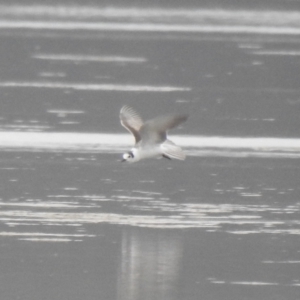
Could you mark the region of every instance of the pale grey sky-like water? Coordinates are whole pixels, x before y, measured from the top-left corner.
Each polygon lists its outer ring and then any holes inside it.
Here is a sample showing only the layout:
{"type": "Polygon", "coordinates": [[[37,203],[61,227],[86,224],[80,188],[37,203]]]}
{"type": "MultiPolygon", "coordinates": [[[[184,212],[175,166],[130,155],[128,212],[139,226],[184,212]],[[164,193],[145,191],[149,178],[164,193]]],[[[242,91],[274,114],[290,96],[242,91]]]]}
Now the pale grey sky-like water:
{"type": "Polygon", "coordinates": [[[300,226],[299,211],[299,161],[300,149],[299,126],[299,58],[300,11],[282,8],[282,1],[233,8],[231,1],[213,7],[204,2],[196,10],[194,1],[189,1],[184,9],[164,4],[145,7],[147,1],[121,8],[114,5],[56,3],[43,1],[38,4],[2,4],[0,11],[0,217],[0,291],[2,299],[81,299],[120,300],[157,299],[180,300],[298,299],[300,290],[299,267],[300,260],[299,243],[300,226]],[[133,140],[119,123],[119,109],[125,104],[133,106],[145,120],[160,114],[182,111],[190,113],[188,121],[170,133],[170,138],[187,152],[187,161],[147,160],[131,165],[120,163],[121,153],[131,147],[133,140]]]}

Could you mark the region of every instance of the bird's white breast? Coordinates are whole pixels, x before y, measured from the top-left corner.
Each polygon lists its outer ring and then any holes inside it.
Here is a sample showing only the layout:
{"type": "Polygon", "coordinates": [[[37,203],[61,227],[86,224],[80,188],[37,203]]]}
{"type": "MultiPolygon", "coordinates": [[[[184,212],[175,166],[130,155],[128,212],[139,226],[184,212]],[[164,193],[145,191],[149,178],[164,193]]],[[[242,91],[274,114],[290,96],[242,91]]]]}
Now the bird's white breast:
{"type": "Polygon", "coordinates": [[[147,147],[142,147],[134,148],[131,150],[134,156],[134,160],[137,161],[143,159],[154,157],[158,157],[162,155],[162,152],[159,146],[159,145],[155,146],[147,147]]]}

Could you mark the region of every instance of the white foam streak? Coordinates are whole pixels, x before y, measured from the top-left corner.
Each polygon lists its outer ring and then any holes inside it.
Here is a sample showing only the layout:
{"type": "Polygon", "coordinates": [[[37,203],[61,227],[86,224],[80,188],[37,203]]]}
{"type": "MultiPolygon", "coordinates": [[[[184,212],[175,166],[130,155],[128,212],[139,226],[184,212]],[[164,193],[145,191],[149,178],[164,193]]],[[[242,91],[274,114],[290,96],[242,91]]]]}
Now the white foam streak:
{"type": "Polygon", "coordinates": [[[93,150],[107,149],[115,147],[119,147],[126,144],[128,137],[127,135],[101,134],[77,133],[67,133],[45,132],[42,133],[38,132],[0,132],[0,147],[3,148],[7,147],[10,148],[44,149],[47,150],[87,150],[85,151],[93,150]]]}
{"type": "Polygon", "coordinates": [[[116,84],[95,84],[73,83],[49,82],[0,82],[0,87],[13,88],[37,88],[60,89],[66,89],[98,91],[120,91],[125,92],[123,91],[134,92],[163,92],[184,91],[188,91],[192,89],[188,87],[159,86],[136,85],[116,84]]]}
{"type": "Polygon", "coordinates": [[[208,280],[212,283],[217,284],[223,284],[236,285],[255,286],[299,286],[299,284],[297,283],[286,284],[282,284],[275,282],[254,281],[230,281],[216,280],[215,278],[211,278],[208,280]]]}
{"type": "MultiPolygon", "coordinates": [[[[107,134],[79,133],[37,132],[20,132],[4,131],[0,133],[0,149],[4,150],[6,149],[17,148],[25,150],[38,151],[61,151],[72,152],[76,151],[81,152],[119,152],[133,144],[133,137],[126,134],[107,134]]],[[[300,139],[260,137],[256,138],[230,137],[182,136],[173,136],[169,138],[184,148],[190,155],[199,156],[213,155],[222,156],[241,156],[245,155],[250,156],[275,157],[300,157],[300,139]]],[[[250,196],[256,196],[251,194],[250,196]]]]}
{"type": "Polygon", "coordinates": [[[183,137],[175,137],[177,143],[181,145],[187,144],[190,147],[199,147],[223,148],[240,149],[238,148],[253,149],[269,150],[280,149],[291,149],[300,150],[300,139],[286,138],[256,137],[258,138],[234,137],[220,137],[190,136],[183,137]]]}
{"type": "Polygon", "coordinates": [[[232,10],[228,9],[179,9],[149,8],[151,7],[141,8],[136,7],[128,8],[106,7],[83,5],[70,5],[66,6],[62,5],[0,5],[0,15],[8,17],[38,17],[42,18],[47,17],[68,19],[96,18],[94,17],[115,19],[128,18],[134,19],[161,18],[165,20],[171,18],[183,18],[187,21],[195,20],[193,21],[206,20],[210,21],[215,20],[222,21],[230,19],[248,21],[246,22],[258,23],[262,22],[267,23],[274,23],[285,24],[289,22],[297,24],[300,18],[300,13],[297,11],[286,11],[282,10],[278,11],[274,10],[248,10],[236,9],[232,10]]]}
{"type": "Polygon", "coordinates": [[[48,113],[51,113],[61,115],[76,114],[84,114],[85,112],[86,111],[78,110],[66,110],[54,109],[50,109],[52,110],[47,110],[48,113]]]}
{"type": "Polygon", "coordinates": [[[135,57],[113,56],[99,56],[83,55],[61,54],[46,54],[48,53],[42,54],[34,54],[32,57],[36,59],[44,60],[65,61],[87,62],[106,62],[127,63],[140,63],[148,61],[144,58],[140,57],[135,57]]]}
{"type": "Polygon", "coordinates": [[[18,239],[22,241],[39,242],[55,242],[53,243],[62,242],[66,242],[79,241],[83,241],[81,240],[73,240],[69,238],[45,238],[39,237],[41,238],[20,238],[18,239]]]}
{"type": "Polygon", "coordinates": [[[230,282],[230,284],[237,285],[247,285],[264,286],[274,286],[279,285],[278,283],[266,282],[253,282],[241,281],[238,281],[234,282],[230,282]]]}
{"type": "Polygon", "coordinates": [[[48,203],[40,202],[0,202],[0,207],[6,206],[7,207],[26,207],[43,208],[47,208],[45,207],[52,208],[61,208],[59,209],[65,208],[70,209],[81,208],[83,207],[88,208],[92,206],[84,205],[80,205],[77,203],[70,203],[72,202],[66,203],[58,203],[52,202],[48,203]]]}
{"type": "Polygon", "coordinates": [[[62,22],[56,21],[55,22],[49,21],[12,21],[2,20],[0,23],[0,29],[20,29],[43,30],[64,30],[71,31],[69,30],[102,31],[135,32],[176,32],[181,33],[185,32],[194,33],[226,33],[241,34],[248,33],[254,34],[293,35],[300,35],[300,27],[286,26],[282,27],[274,26],[231,25],[208,25],[204,24],[200,25],[190,24],[173,24],[141,23],[103,22],[80,22],[66,21],[62,22]]]}
{"type": "Polygon", "coordinates": [[[259,50],[257,51],[253,51],[252,54],[264,56],[300,56],[300,51],[294,50],[295,51],[283,50],[259,50]]]}
{"type": "Polygon", "coordinates": [[[300,264],[300,261],[298,260],[287,260],[285,261],[263,261],[263,263],[270,264],[300,264]]]}
{"type": "Polygon", "coordinates": [[[66,74],[63,72],[40,72],[39,75],[40,77],[44,77],[48,78],[53,77],[53,78],[57,77],[61,78],[66,77],[66,74]]]}
{"type": "Polygon", "coordinates": [[[0,28],[5,29],[17,29],[69,31],[74,30],[97,31],[140,32],[191,32],[198,33],[202,32],[233,33],[247,33],[283,35],[298,35],[300,31],[299,21],[300,17],[300,12],[296,11],[245,10],[203,9],[181,9],[143,8],[127,8],[105,7],[82,5],[52,5],[0,5],[0,28]]]}
{"type": "Polygon", "coordinates": [[[52,233],[34,232],[0,232],[0,236],[38,236],[44,236],[63,237],[87,237],[85,236],[91,237],[95,237],[95,235],[88,234],[90,235],[84,234],[72,234],[56,233],[52,233]]]}

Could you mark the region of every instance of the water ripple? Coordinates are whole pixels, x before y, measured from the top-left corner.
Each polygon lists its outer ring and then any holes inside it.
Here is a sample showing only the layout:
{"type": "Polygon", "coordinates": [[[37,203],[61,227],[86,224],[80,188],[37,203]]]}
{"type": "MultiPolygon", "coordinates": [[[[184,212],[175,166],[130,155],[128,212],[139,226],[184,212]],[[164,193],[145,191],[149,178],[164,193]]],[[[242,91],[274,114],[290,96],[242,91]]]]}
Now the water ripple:
{"type": "MultiPolygon", "coordinates": [[[[97,224],[106,224],[123,225],[139,227],[160,228],[170,229],[175,228],[199,228],[211,232],[224,232],[228,234],[242,235],[255,234],[269,234],[300,235],[300,222],[298,216],[300,207],[300,203],[285,206],[281,205],[221,204],[199,203],[173,203],[159,195],[141,196],[137,195],[130,196],[117,194],[110,197],[105,195],[65,195],[63,202],[54,201],[50,198],[59,199],[62,195],[52,195],[44,200],[33,200],[1,202],[0,221],[12,230],[1,234],[7,236],[25,237],[17,231],[20,226],[25,226],[43,228],[55,228],[59,227],[63,229],[70,228],[77,228],[74,237],[90,237],[91,233],[86,229],[86,225],[97,224]],[[272,213],[276,210],[282,214],[280,220],[272,213]],[[292,219],[290,214],[292,210],[294,214],[292,219]],[[286,219],[284,215],[290,215],[286,219]],[[97,205],[100,200],[101,205],[97,205]]],[[[31,234],[34,239],[38,235],[45,236],[42,229],[38,234],[31,234]]]]}

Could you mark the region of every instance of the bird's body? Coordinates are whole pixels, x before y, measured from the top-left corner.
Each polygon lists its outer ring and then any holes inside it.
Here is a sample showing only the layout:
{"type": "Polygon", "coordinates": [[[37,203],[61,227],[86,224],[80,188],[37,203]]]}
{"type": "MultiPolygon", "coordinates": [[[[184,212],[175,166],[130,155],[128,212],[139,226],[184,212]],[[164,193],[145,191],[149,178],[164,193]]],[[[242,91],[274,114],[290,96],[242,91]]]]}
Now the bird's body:
{"type": "Polygon", "coordinates": [[[135,146],[135,147],[131,149],[131,151],[133,154],[134,160],[132,161],[137,161],[143,159],[154,157],[158,157],[158,158],[162,156],[162,152],[159,145],[149,146],[145,146],[145,147],[138,145],[135,146]]]}
{"type": "Polygon", "coordinates": [[[172,128],[176,127],[187,119],[187,115],[169,115],[163,116],[144,122],[142,120],[138,113],[129,106],[126,105],[122,107],[120,114],[120,119],[121,123],[135,138],[136,145],[128,152],[123,155],[123,161],[134,162],[147,158],[156,157],[165,157],[171,159],[173,158],[181,160],[185,160],[185,155],[181,148],[169,140],[167,138],[167,131],[172,128]]]}

